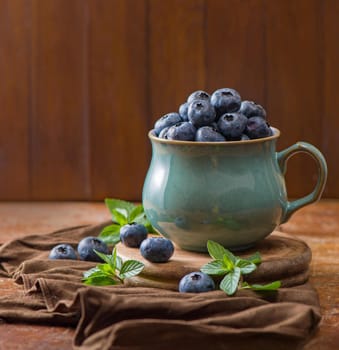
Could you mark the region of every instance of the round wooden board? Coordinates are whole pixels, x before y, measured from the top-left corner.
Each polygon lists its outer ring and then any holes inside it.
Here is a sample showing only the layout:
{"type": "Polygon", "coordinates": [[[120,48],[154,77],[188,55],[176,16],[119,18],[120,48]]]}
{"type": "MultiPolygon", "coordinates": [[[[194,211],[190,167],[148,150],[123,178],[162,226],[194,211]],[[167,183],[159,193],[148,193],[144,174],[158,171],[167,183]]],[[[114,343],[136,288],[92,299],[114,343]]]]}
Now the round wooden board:
{"type": "MultiPolygon", "coordinates": [[[[260,242],[254,247],[243,252],[236,252],[235,255],[242,257],[247,257],[258,251],[262,258],[262,262],[254,272],[249,275],[244,276],[246,281],[253,283],[268,283],[278,279],[282,282],[282,286],[287,287],[304,283],[308,279],[309,269],[309,264],[311,260],[311,251],[307,244],[302,241],[278,232],[274,232],[268,237],[260,242]]],[[[137,248],[129,248],[120,243],[117,246],[118,255],[124,260],[133,259],[141,261],[145,264],[145,268],[140,275],[129,279],[129,284],[147,287],[155,287],[173,290],[177,290],[180,279],[185,275],[194,271],[199,271],[202,266],[211,260],[208,254],[186,251],[176,247],[173,255],[169,261],[165,263],[152,263],[144,259],[137,248]]]]}

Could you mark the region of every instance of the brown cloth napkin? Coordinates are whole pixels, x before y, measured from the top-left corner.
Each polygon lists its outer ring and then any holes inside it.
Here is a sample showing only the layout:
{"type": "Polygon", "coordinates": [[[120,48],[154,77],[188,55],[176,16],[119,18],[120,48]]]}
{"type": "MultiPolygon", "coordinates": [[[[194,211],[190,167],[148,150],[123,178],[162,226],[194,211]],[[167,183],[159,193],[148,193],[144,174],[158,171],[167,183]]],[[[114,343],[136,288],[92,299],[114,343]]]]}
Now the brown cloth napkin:
{"type": "Polygon", "coordinates": [[[198,294],[185,294],[161,289],[123,286],[93,287],[84,286],[81,282],[83,272],[96,265],[90,262],[59,260],[48,260],[48,255],[51,248],[60,243],[69,243],[75,247],[81,238],[92,235],[96,236],[107,223],[99,225],[69,228],[44,235],[30,236],[4,244],[0,249],[0,276],[13,277],[16,282],[24,285],[24,294],[14,299],[10,296],[0,298],[0,318],[6,322],[25,322],[43,324],[75,326],[74,348],[87,350],[130,349],[227,349],[298,349],[302,347],[315,330],[321,318],[317,294],[309,284],[288,288],[283,288],[276,292],[258,294],[247,290],[239,291],[235,297],[228,297],[221,291],[216,291],[198,294]]]}

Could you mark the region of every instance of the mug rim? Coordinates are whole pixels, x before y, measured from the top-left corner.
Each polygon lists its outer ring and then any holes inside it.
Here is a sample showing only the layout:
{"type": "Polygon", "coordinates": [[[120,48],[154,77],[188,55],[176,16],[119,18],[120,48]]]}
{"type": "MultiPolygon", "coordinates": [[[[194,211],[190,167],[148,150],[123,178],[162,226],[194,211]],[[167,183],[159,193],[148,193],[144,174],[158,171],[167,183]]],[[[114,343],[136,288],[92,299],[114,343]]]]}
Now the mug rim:
{"type": "Polygon", "coordinates": [[[279,138],[280,134],[280,130],[274,127],[271,127],[274,133],[272,136],[270,136],[262,138],[246,140],[230,141],[220,141],[216,142],[208,141],[201,142],[203,141],[191,141],[173,140],[163,139],[158,137],[154,135],[154,129],[151,129],[148,133],[148,137],[153,141],[166,144],[179,145],[192,145],[196,146],[213,145],[239,145],[258,143],[273,140],[279,138]]]}

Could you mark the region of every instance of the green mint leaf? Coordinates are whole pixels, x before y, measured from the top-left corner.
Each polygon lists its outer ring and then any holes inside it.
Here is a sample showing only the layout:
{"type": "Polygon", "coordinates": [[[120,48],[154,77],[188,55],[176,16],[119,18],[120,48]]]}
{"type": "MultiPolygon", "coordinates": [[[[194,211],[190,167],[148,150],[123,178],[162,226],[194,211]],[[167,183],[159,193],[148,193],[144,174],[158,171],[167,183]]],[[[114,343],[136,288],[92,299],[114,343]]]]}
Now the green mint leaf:
{"type": "Polygon", "coordinates": [[[120,231],[121,225],[117,224],[113,224],[107,226],[100,232],[99,237],[101,239],[107,244],[109,244],[116,245],[120,240],[120,231]]]}
{"type": "Polygon", "coordinates": [[[227,273],[229,271],[225,269],[225,268],[222,261],[218,260],[214,260],[214,261],[208,263],[201,267],[200,271],[209,275],[223,275],[227,273]]]}
{"type": "Polygon", "coordinates": [[[135,222],[138,218],[144,216],[144,209],[142,205],[136,205],[133,210],[129,213],[128,218],[129,223],[135,222]]]}
{"type": "Polygon", "coordinates": [[[95,267],[93,268],[92,268],[88,270],[83,273],[84,278],[87,278],[95,272],[101,271],[96,267],[95,267]]]}
{"type": "Polygon", "coordinates": [[[97,273],[85,278],[82,279],[83,283],[87,285],[99,286],[103,286],[120,284],[120,282],[113,279],[109,276],[101,273],[97,273]]]}
{"type": "Polygon", "coordinates": [[[107,255],[98,251],[94,249],[94,251],[96,254],[97,255],[105,262],[110,265],[111,265],[111,255],[107,255]]]}
{"type": "Polygon", "coordinates": [[[108,198],[105,199],[105,204],[111,214],[112,212],[112,211],[117,209],[122,210],[127,214],[126,219],[130,213],[134,210],[135,206],[133,203],[126,201],[118,199],[108,198]]]}
{"type": "Polygon", "coordinates": [[[247,260],[257,265],[261,263],[262,262],[260,253],[258,252],[256,252],[256,253],[249,257],[243,259],[246,260],[247,260]]]}
{"type": "Polygon", "coordinates": [[[226,272],[228,271],[232,271],[234,269],[235,265],[233,261],[229,256],[229,255],[225,253],[223,256],[222,263],[226,272]]]}
{"type": "Polygon", "coordinates": [[[237,259],[236,263],[235,265],[240,268],[242,274],[248,274],[256,270],[257,266],[253,263],[250,261],[243,259],[237,259]]]}
{"type": "Polygon", "coordinates": [[[228,273],[222,280],[220,283],[220,289],[224,291],[226,294],[230,296],[234,294],[237,290],[240,278],[241,272],[239,267],[235,267],[233,271],[228,273]]]}
{"type": "Polygon", "coordinates": [[[117,209],[112,209],[111,213],[112,215],[112,220],[122,226],[128,223],[128,218],[124,215],[123,210],[117,209]]]}
{"type": "Polygon", "coordinates": [[[222,260],[225,253],[226,253],[226,249],[223,246],[216,242],[211,240],[208,240],[207,245],[207,249],[209,254],[213,259],[218,260],[222,260]]]}
{"type": "Polygon", "coordinates": [[[248,283],[246,284],[250,287],[249,288],[255,291],[274,291],[280,288],[281,286],[281,282],[279,281],[275,281],[268,284],[263,285],[259,284],[255,284],[249,285],[248,283]]]}
{"type": "Polygon", "coordinates": [[[107,264],[100,264],[96,266],[97,269],[103,273],[107,275],[115,274],[115,270],[112,267],[112,266],[106,263],[107,264]]]}
{"type": "Polygon", "coordinates": [[[144,265],[142,262],[134,260],[128,260],[124,262],[120,270],[120,278],[123,279],[132,277],[138,274],[143,270],[144,266],[144,265]]]}

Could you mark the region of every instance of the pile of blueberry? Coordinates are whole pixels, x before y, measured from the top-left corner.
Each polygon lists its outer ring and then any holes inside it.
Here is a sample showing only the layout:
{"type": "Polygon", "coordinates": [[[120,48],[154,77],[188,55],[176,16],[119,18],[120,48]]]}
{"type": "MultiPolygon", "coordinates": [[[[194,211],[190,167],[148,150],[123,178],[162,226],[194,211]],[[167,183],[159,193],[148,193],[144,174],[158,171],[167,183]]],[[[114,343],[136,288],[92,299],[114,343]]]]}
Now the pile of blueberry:
{"type": "Polygon", "coordinates": [[[210,95],[206,92],[201,90],[196,91],[189,95],[186,102],[181,105],[178,112],[173,112],[166,114],[156,121],[153,132],[157,137],[170,140],[209,142],[236,141],[262,138],[274,135],[273,131],[267,121],[265,109],[260,105],[252,101],[242,100],[240,95],[236,90],[229,88],[222,88],[215,91],[210,95]]]}

